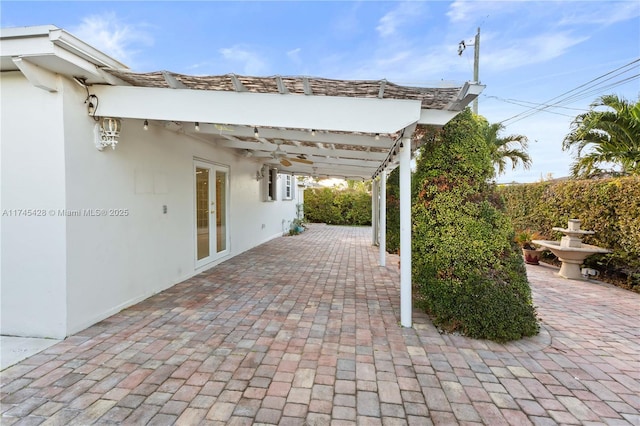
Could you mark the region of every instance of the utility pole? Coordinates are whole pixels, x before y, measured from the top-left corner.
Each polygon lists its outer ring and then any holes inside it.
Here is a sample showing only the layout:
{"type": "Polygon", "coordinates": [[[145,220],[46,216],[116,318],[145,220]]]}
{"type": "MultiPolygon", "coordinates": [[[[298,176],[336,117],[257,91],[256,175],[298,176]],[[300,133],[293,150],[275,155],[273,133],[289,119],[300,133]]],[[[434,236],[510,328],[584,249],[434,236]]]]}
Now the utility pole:
{"type": "MultiPolygon", "coordinates": [[[[474,79],[475,83],[479,83],[479,62],[480,40],[480,27],[477,28],[477,33],[475,37],[474,46],[474,79]]],[[[472,109],[474,114],[478,115],[478,96],[473,101],[473,105],[472,109]]]]}
{"type": "MultiPolygon", "coordinates": [[[[480,40],[480,28],[479,26],[472,45],[474,48],[474,74],[473,78],[475,83],[479,83],[479,62],[480,40]]],[[[460,57],[467,46],[464,40],[459,43],[458,52],[460,57]]],[[[478,98],[476,97],[473,102],[472,106],[472,110],[474,114],[478,114],[478,98]]]]}

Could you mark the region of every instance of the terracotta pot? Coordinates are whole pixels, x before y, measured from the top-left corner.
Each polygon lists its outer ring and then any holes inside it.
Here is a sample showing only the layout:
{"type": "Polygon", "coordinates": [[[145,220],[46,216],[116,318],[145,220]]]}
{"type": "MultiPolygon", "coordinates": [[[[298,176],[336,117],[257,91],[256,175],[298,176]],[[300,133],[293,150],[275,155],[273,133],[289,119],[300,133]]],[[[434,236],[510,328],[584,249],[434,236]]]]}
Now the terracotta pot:
{"type": "Polygon", "coordinates": [[[522,248],[525,263],[533,265],[538,265],[540,257],[543,251],[544,250],[534,249],[528,249],[522,248]]]}

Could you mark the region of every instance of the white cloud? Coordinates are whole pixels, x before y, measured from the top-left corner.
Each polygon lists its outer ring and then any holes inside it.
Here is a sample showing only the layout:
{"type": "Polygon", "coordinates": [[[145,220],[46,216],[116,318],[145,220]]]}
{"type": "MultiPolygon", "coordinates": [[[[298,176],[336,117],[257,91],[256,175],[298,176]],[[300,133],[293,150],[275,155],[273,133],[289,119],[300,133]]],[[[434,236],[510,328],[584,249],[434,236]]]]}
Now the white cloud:
{"type": "Polygon", "coordinates": [[[473,23],[478,24],[486,17],[500,15],[512,12],[514,6],[519,7],[519,1],[479,1],[457,0],[450,4],[449,10],[446,14],[450,21],[454,23],[473,23]]]}
{"type": "Polygon", "coordinates": [[[84,41],[129,66],[133,67],[134,60],[141,47],[151,46],[154,42],[153,38],[141,28],[145,25],[141,24],[137,26],[125,24],[114,12],[97,15],[93,15],[83,18],[82,23],[76,27],[70,29],[70,32],[84,41]]]}
{"type": "Polygon", "coordinates": [[[379,19],[379,23],[376,29],[381,37],[389,37],[395,35],[398,27],[414,21],[420,20],[424,10],[424,3],[411,1],[401,3],[397,8],[389,12],[379,19]]]}
{"type": "Polygon", "coordinates": [[[528,65],[545,62],[563,55],[572,47],[581,43],[588,39],[588,37],[579,37],[571,35],[569,32],[550,32],[529,38],[513,39],[504,47],[496,46],[492,46],[490,50],[485,50],[482,55],[481,59],[483,68],[493,70],[504,70],[513,69],[528,65]]]}
{"type": "Polygon", "coordinates": [[[578,8],[573,8],[572,11],[559,21],[559,25],[581,26],[586,24],[593,25],[610,25],[640,17],[640,5],[635,1],[627,2],[593,2],[586,8],[582,7],[578,8]]]}
{"type": "Polygon", "coordinates": [[[245,46],[239,45],[235,45],[227,48],[221,48],[219,51],[223,57],[231,63],[239,64],[242,69],[242,73],[246,75],[263,75],[268,68],[266,62],[261,58],[259,54],[250,50],[245,46]]]}
{"type": "Polygon", "coordinates": [[[286,52],[286,54],[292,62],[296,64],[301,64],[300,53],[303,50],[300,48],[296,48],[286,52]]]}

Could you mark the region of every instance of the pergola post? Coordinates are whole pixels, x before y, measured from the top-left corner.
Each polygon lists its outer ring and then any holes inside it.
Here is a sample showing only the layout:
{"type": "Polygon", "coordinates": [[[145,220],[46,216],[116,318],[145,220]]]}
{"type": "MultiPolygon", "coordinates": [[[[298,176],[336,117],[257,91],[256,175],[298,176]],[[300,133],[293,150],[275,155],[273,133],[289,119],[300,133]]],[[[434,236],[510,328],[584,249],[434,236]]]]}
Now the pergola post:
{"type": "Polygon", "coordinates": [[[380,212],[379,229],[379,242],[380,266],[386,266],[386,178],[387,178],[385,169],[380,174],[380,186],[379,191],[380,195],[379,208],[380,212]]]}
{"type": "Polygon", "coordinates": [[[412,268],[411,264],[412,252],[411,234],[412,232],[411,209],[411,138],[403,138],[399,154],[400,165],[399,175],[400,173],[400,288],[401,310],[401,325],[405,327],[412,327],[412,268]]]}
{"type": "Polygon", "coordinates": [[[379,187],[377,179],[373,179],[372,182],[372,237],[372,245],[378,245],[379,220],[379,187]]]}

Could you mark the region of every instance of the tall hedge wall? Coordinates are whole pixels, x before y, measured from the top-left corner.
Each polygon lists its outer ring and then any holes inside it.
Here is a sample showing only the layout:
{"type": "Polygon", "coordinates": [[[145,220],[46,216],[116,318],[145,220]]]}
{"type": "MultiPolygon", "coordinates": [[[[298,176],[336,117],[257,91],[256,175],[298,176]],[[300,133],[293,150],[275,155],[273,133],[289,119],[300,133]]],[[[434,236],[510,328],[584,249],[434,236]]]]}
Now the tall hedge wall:
{"type": "Polygon", "coordinates": [[[559,240],[563,235],[551,229],[555,227],[566,227],[568,218],[576,218],[582,220],[582,229],[595,231],[595,235],[584,237],[583,242],[611,249],[614,253],[607,255],[593,256],[586,260],[587,265],[601,269],[606,268],[623,273],[627,277],[628,285],[640,291],[640,177],[613,178],[598,180],[576,180],[527,184],[500,187],[499,191],[504,197],[507,213],[510,217],[516,229],[530,229],[535,230],[554,240],[559,240]]]}
{"type": "MultiPolygon", "coordinates": [[[[434,135],[433,140],[423,145],[412,181],[412,278],[418,305],[428,312],[436,325],[450,331],[459,331],[470,337],[506,341],[537,334],[538,327],[521,252],[514,243],[511,223],[503,211],[500,197],[496,195],[494,187],[486,183],[493,173],[489,147],[482,136],[480,123],[467,108],[434,135]]],[[[388,205],[398,195],[393,174],[388,181],[388,205]]],[[[392,238],[397,229],[387,228],[387,236],[392,238]]],[[[396,209],[389,209],[388,216],[396,215],[396,209]]]]}
{"type": "Polygon", "coordinates": [[[372,214],[371,205],[371,194],[363,190],[346,189],[340,190],[328,188],[313,188],[305,190],[304,201],[304,215],[306,221],[314,223],[325,223],[335,225],[370,226],[372,214]]]}

